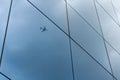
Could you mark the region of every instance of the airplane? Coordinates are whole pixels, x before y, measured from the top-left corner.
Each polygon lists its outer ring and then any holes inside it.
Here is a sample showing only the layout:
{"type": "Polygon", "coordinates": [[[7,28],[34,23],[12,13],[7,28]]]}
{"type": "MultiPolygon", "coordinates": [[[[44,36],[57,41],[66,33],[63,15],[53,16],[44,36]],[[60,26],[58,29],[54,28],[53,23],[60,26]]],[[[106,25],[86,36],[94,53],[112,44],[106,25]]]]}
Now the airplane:
{"type": "Polygon", "coordinates": [[[41,32],[48,31],[46,27],[44,26],[45,27],[40,27],[41,32]]]}

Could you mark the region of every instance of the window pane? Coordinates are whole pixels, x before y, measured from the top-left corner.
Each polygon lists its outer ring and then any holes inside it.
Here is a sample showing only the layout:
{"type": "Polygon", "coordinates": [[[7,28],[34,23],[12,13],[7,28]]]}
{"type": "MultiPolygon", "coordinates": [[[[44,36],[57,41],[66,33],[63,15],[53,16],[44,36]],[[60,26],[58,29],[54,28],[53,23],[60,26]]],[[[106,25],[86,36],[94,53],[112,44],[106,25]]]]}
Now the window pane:
{"type": "Polygon", "coordinates": [[[110,71],[109,65],[108,62],[107,55],[105,50],[105,46],[104,45],[103,40],[90,26],[82,19],[70,8],[69,9],[69,14],[70,24],[71,36],[85,49],[95,58],[101,63],[110,71]]]}
{"type": "Polygon", "coordinates": [[[0,52],[1,52],[3,40],[5,28],[6,28],[7,20],[8,13],[10,2],[10,0],[1,0],[0,3],[0,52]]]}
{"type": "Polygon", "coordinates": [[[75,78],[77,80],[82,80],[80,79],[85,80],[113,80],[112,77],[113,76],[111,76],[97,64],[95,64],[97,63],[93,60],[87,55],[86,54],[83,50],[73,43],[72,45],[73,55],[74,53],[73,59],[74,57],[74,61],[75,75],[76,73],[75,78]]]}
{"type": "Polygon", "coordinates": [[[62,32],[54,25],[49,21],[27,2],[21,1],[16,1],[18,0],[14,1],[12,11],[11,16],[6,43],[5,47],[4,56],[2,64],[2,72],[6,73],[11,79],[16,80],[72,80],[71,66],[70,62],[69,45],[68,41],[69,38],[62,32]],[[47,29],[48,30],[43,32],[39,29],[42,27],[44,27],[44,25],[47,29]]]}

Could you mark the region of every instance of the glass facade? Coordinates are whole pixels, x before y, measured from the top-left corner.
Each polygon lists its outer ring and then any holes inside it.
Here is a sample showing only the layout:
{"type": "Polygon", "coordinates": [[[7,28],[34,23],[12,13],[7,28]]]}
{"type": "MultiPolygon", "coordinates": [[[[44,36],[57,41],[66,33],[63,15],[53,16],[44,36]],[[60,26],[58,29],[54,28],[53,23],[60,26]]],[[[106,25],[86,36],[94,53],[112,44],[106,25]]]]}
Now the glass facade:
{"type": "Polygon", "coordinates": [[[120,80],[120,35],[119,37],[120,31],[120,0],[0,0],[0,58],[0,80],[120,80]]]}

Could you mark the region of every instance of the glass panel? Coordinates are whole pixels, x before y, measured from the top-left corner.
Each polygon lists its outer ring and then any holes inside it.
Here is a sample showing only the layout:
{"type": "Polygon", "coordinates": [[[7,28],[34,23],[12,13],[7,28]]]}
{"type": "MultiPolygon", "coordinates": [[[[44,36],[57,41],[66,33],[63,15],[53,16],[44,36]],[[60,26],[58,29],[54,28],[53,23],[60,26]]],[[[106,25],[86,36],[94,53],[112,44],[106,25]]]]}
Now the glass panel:
{"type": "MultiPolygon", "coordinates": [[[[76,11],[90,23],[93,27],[93,29],[94,27],[96,31],[97,30],[101,35],[101,33],[98,21],[95,9],[94,5],[93,0],[68,0],[68,2],[76,11]]],[[[78,15],[78,17],[79,17],[79,16],[78,15]]]]}
{"type": "Polygon", "coordinates": [[[8,79],[0,74],[0,80],[10,80],[8,79]]]}
{"type": "Polygon", "coordinates": [[[93,29],[89,27],[89,25],[80,18],[78,16],[70,7],[69,9],[69,14],[70,24],[71,36],[84,48],[95,58],[102,64],[110,71],[110,70],[107,57],[104,45],[103,40],[93,29]]]}
{"type": "Polygon", "coordinates": [[[33,3],[41,10],[54,21],[66,32],[68,31],[67,28],[66,15],[66,11],[65,4],[64,0],[49,0],[51,1],[47,0],[29,0],[33,3]]]}
{"type": "MultiPolygon", "coordinates": [[[[56,26],[36,9],[26,0],[13,0],[12,12],[11,13],[9,26],[8,30],[8,34],[6,40],[5,48],[3,56],[2,64],[0,67],[0,71],[13,80],[73,80],[71,60],[70,47],[69,39],[67,35],[68,31],[65,0],[30,0],[35,6],[48,16],[51,20],[61,27],[59,28],[56,26]]],[[[72,51],[75,80],[113,80],[113,78],[107,71],[94,61],[95,60],[89,56],[93,57],[110,72],[112,73],[110,67],[103,39],[102,39],[98,33],[102,34],[101,33],[100,27],[96,13],[94,4],[92,0],[68,0],[68,12],[70,27],[70,34],[73,39],[71,40],[72,44],[72,51]],[[79,47],[82,46],[88,53],[88,54],[79,47]],[[76,41],[80,46],[76,45],[75,42],[76,41]],[[95,30],[99,31],[97,34],[95,30]]],[[[118,0],[97,0],[96,4],[100,19],[101,24],[105,39],[111,44],[107,45],[107,49],[109,54],[110,60],[112,66],[113,72],[116,78],[120,79],[120,66],[119,62],[120,56],[113,48],[114,47],[120,53],[120,40],[119,36],[120,32],[120,29],[116,21],[118,22],[117,17],[119,18],[120,11],[118,3],[118,0]],[[116,16],[112,6],[111,1],[113,2],[114,7],[117,14],[116,16]],[[106,11],[111,14],[109,15],[104,11],[106,10],[106,11]],[[104,10],[100,6],[101,4],[105,10],[104,10]],[[115,21],[111,18],[110,15],[114,18],[115,21]],[[108,45],[112,44],[112,47],[108,45]],[[98,5],[99,1],[100,5],[98,5]]],[[[0,3],[0,51],[1,51],[4,33],[6,26],[9,8],[11,0],[1,0],[0,3]]],[[[8,80],[4,76],[0,75],[0,80],[8,80]]]]}
{"type": "Polygon", "coordinates": [[[120,27],[111,19],[99,5],[97,5],[97,7],[99,14],[101,23],[105,38],[119,53],[120,51],[120,36],[119,38],[120,31],[120,27]]]}
{"type": "Polygon", "coordinates": [[[101,6],[103,7],[101,8],[105,8],[104,9],[110,16],[108,17],[112,17],[115,21],[115,22],[119,23],[118,20],[118,19],[114,11],[114,7],[112,2],[110,1],[112,0],[97,0],[97,3],[101,6]]]}
{"type": "Polygon", "coordinates": [[[1,52],[3,40],[5,28],[6,28],[7,19],[9,6],[10,4],[10,0],[1,0],[0,3],[0,52],[1,52]]]}
{"type": "Polygon", "coordinates": [[[112,66],[114,75],[116,76],[118,80],[120,79],[120,55],[118,55],[108,44],[107,47],[109,54],[112,66]]]}
{"type": "Polygon", "coordinates": [[[69,41],[67,36],[62,32],[54,25],[49,21],[27,2],[26,2],[23,0],[15,0],[13,4],[12,12],[9,26],[7,39],[6,42],[4,56],[2,64],[2,72],[6,73],[12,80],[72,80],[71,65],[70,60],[69,45],[68,41],[69,41]],[[42,32],[40,28],[45,28],[43,27],[45,26],[47,30],[42,32]]]}
{"type": "Polygon", "coordinates": [[[97,64],[96,63],[96,62],[87,55],[86,54],[81,48],[79,48],[76,44],[72,43],[72,48],[74,56],[73,54],[74,62],[75,75],[76,73],[75,78],[77,80],[113,80],[112,77],[113,76],[111,76],[97,64]]]}
{"type": "Polygon", "coordinates": [[[120,23],[120,0],[112,0],[114,7],[116,13],[120,23]]]}

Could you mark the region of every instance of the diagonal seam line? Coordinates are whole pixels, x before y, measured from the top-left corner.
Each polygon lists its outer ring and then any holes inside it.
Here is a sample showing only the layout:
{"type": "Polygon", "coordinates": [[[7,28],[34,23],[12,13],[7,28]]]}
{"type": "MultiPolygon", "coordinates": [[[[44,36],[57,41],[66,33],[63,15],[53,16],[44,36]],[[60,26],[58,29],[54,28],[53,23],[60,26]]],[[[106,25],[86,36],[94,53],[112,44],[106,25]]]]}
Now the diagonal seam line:
{"type": "Polygon", "coordinates": [[[110,73],[112,72],[110,72],[98,61],[85,49],[77,42],[70,36],[63,30],[59,27],[61,26],[59,26],[50,18],[45,14],[38,8],[34,5],[31,1],[27,0],[28,2],[29,3],[37,10],[44,16],[52,23],[60,30],[68,37],[78,46],[84,51],[85,51],[88,56],[90,57],[100,66],[109,74],[115,78],[117,80],[119,80],[112,74],[110,73]]]}
{"type": "Polygon", "coordinates": [[[102,39],[103,37],[104,42],[105,40],[106,42],[111,48],[115,50],[115,52],[118,52],[116,53],[120,55],[120,52],[111,45],[99,32],[86,20],[81,14],[68,3],[67,3],[69,7],[75,11],[78,15],[80,17],[93,29],[102,39]]]}
{"type": "MultiPolygon", "coordinates": [[[[10,17],[11,10],[12,6],[13,0],[11,0],[9,10],[7,22],[6,27],[4,39],[3,41],[1,54],[0,59],[0,66],[1,68],[1,64],[3,56],[5,44],[7,33],[8,26],[10,17]]],[[[0,73],[2,75],[9,80],[12,80],[10,78],[1,72],[0,73]]]]}
{"type": "MultiPolygon", "coordinates": [[[[97,16],[100,28],[100,30],[102,34],[103,38],[104,36],[104,34],[102,30],[102,26],[100,20],[100,19],[97,8],[95,0],[93,0],[95,9],[97,16]]],[[[103,41],[106,52],[108,60],[109,65],[111,70],[111,73],[114,75],[111,63],[109,54],[107,48],[107,46],[104,40],[103,41]]],[[[113,79],[114,80],[114,76],[113,79]]]]}
{"type": "MultiPolygon", "coordinates": [[[[71,55],[70,59],[71,57],[71,62],[72,74],[72,79],[75,80],[75,76],[74,71],[75,73],[74,68],[74,66],[73,55],[71,42],[71,39],[69,37],[69,42],[70,50],[70,57],[71,55]]],[[[67,0],[63,0],[65,1],[66,9],[66,14],[67,20],[68,32],[69,36],[71,35],[70,30],[70,25],[69,18],[68,7],[67,0]]]]}
{"type": "MultiPolygon", "coordinates": [[[[104,38],[102,30],[102,28],[101,26],[102,38],[103,38],[106,51],[109,63],[112,74],[113,74],[113,70],[112,67],[108,53],[107,49],[104,38]]],[[[85,22],[91,27],[93,27],[84,17],[79,14],[79,12],[77,12],[68,2],[69,7],[73,9],[85,22]]],[[[95,29],[94,27],[93,30],[99,34],[95,29]]],[[[100,26],[102,25],[100,24],[99,22],[100,26]]],[[[114,76],[113,79],[114,80],[114,76]]],[[[97,9],[97,8],[96,7],[96,9],[97,9]]],[[[98,15],[97,14],[97,16],[98,16],[98,15]]],[[[100,20],[99,21],[100,23],[100,20]]]]}
{"type": "Polygon", "coordinates": [[[119,25],[120,25],[120,24],[117,13],[115,9],[115,7],[112,0],[111,1],[111,3],[115,16],[118,21],[119,25]]]}
{"type": "Polygon", "coordinates": [[[105,9],[100,3],[96,0],[96,4],[97,3],[108,15],[118,26],[120,29],[120,24],[117,22],[116,21],[105,9]]]}
{"type": "Polygon", "coordinates": [[[4,38],[2,46],[2,49],[0,59],[0,67],[2,62],[3,56],[5,45],[7,34],[8,28],[10,17],[11,11],[13,0],[11,0],[9,10],[7,22],[5,31],[4,38]]]}
{"type": "Polygon", "coordinates": [[[0,73],[0,74],[9,80],[12,80],[10,78],[1,72],[0,73]]]}
{"type": "MultiPolygon", "coordinates": [[[[112,48],[120,55],[118,51],[106,40],[105,41],[104,35],[103,37],[100,33],[99,35],[99,31],[98,33],[95,28],[82,16],[78,11],[77,13],[77,9],[76,11],[68,2],[69,7],[71,7],[83,20],[95,31],[98,35],[102,37],[105,42],[109,44],[108,45],[112,48]]],[[[110,59],[108,54],[107,53],[109,64],[110,64],[110,68],[113,75],[113,71],[110,59]]],[[[113,79],[114,79],[114,78],[113,77],[113,79]]]]}

